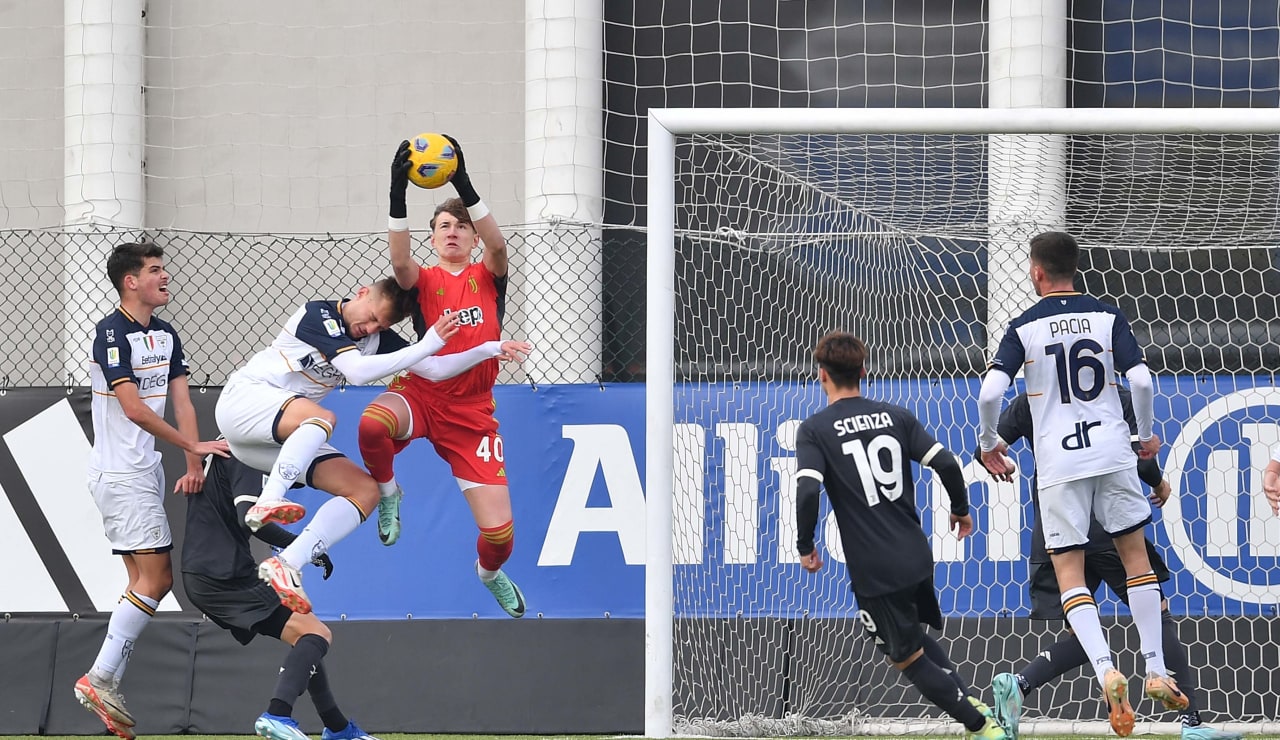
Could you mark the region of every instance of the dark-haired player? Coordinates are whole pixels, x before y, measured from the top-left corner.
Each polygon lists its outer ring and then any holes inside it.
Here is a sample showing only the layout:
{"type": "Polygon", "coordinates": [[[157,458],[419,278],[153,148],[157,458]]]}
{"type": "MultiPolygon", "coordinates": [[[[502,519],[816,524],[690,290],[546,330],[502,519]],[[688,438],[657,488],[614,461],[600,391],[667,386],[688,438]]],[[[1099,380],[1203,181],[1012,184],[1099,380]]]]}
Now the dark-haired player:
{"type": "Polygon", "coordinates": [[[181,341],[171,325],[152,314],[170,301],[162,247],[150,242],[118,244],[107,258],[106,272],[120,299],[120,305],[96,325],[90,368],[94,441],[89,459],[88,488],[103,518],[105,534],[114,554],[122,556],[129,582],[108,623],[106,638],[91,669],[75,683],[74,692],[79,702],[99,716],[111,732],[123,738],[133,738],[134,721],[118,688],[137,640],[172,587],[171,534],[163,503],[165,483],[160,453],[154,448],[157,437],[185,451],[188,471],[175,483],[174,492],[196,493],[205,481],[200,459],[207,454],[226,455],[225,442],[200,442],[187,379],[189,371],[181,341]],[[176,428],[163,419],[167,397],[172,393],[176,428]]]}
{"type": "Polygon", "coordinates": [[[981,387],[979,398],[981,460],[991,474],[1005,477],[1014,471],[996,432],[1002,396],[1023,368],[1034,425],[1034,445],[1045,545],[1056,571],[1064,613],[1092,664],[1108,705],[1111,726],[1120,737],[1131,734],[1135,717],[1128,700],[1128,679],[1116,669],[1084,571],[1084,550],[1094,518],[1111,535],[1126,572],[1126,590],[1147,671],[1146,694],[1172,711],[1187,708],[1188,700],[1168,674],[1161,645],[1161,589],[1145,545],[1144,528],[1151,520],[1150,505],[1140,489],[1134,452],[1114,378],[1118,372],[1126,375],[1132,390],[1140,458],[1154,457],[1161,443],[1153,430],[1154,383],[1131,327],[1119,309],[1074,290],[1080,249],[1072,235],[1048,231],[1031,238],[1029,274],[1039,300],[1010,324],[981,387]]]}
{"type": "Polygon", "coordinates": [[[886,657],[927,699],[962,724],[969,733],[985,740],[1005,740],[1005,731],[956,671],[943,648],[922,628],[924,623],[941,630],[941,614],[933,582],[935,567],[931,547],[920,525],[911,462],[931,467],[942,482],[951,501],[950,526],[963,539],[973,528],[962,470],[954,455],[937,442],[907,409],[861,396],[866,356],[865,344],[849,333],[830,333],[820,340],[814,352],[820,381],[829,405],[800,424],[797,436],[797,545],[803,568],[812,574],[824,565],[814,543],[821,488],[825,488],[833,508],[862,625],[886,657]]]}
{"type": "MultiPolygon", "coordinates": [[[[493,391],[499,368],[497,361],[484,361],[458,376],[443,380],[413,371],[395,379],[365,410],[359,426],[359,443],[364,463],[380,488],[379,536],[389,546],[399,538],[402,490],[393,475],[394,457],[415,438],[427,438],[450,468],[478,526],[476,573],[508,616],[521,617],[526,611],[522,592],[501,569],[513,550],[514,526],[502,436],[498,432],[493,391]]],[[[461,329],[447,352],[467,352],[499,341],[505,308],[509,258],[502,231],[471,183],[460,146],[452,139],[459,167],[450,181],[459,196],[439,204],[430,222],[431,242],[440,263],[429,268],[418,264],[412,257],[405,196],[409,166],[409,143],[403,141],[392,162],[388,242],[392,266],[400,288],[417,289],[421,314],[428,320],[443,315],[461,316],[461,329]],[[472,252],[482,244],[482,259],[473,264],[472,252]]]]}
{"type": "Polygon", "coordinates": [[[292,523],[305,514],[302,506],[283,498],[288,488],[301,481],[335,496],[319,508],[292,545],[260,565],[259,576],[273,586],[286,606],[305,613],[311,606],[302,588],[300,568],[356,529],[378,503],[378,488],[368,474],[327,442],[336,422],[335,414],[318,403],[339,384],[365,384],[432,358],[458,330],[458,317],[441,317],[418,344],[409,345],[389,327],[409,315],[414,305],[413,295],[388,278],[359,289],[351,300],[309,301],[292,315],[274,341],[231,375],[216,404],[216,420],[234,455],[246,465],[269,474],[258,501],[247,511],[246,522],[252,530],[269,522],[292,523]]]}

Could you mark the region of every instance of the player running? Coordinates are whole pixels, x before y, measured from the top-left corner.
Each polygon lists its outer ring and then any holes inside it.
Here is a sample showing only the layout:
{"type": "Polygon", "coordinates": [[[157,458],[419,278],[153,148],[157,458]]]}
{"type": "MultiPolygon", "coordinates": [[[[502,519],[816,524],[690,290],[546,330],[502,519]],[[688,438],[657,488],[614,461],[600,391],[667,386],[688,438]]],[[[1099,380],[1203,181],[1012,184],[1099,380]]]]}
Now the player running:
{"type": "Polygon", "coordinates": [[[951,504],[950,527],[962,539],[974,528],[962,470],[954,455],[937,442],[907,409],[862,397],[860,393],[867,347],[852,334],[835,332],[822,337],[815,351],[819,378],[829,406],[805,420],[798,429],[796,442],[797,546],[803,568],[813,574],[824,565],[814,543],[821,487],[825,487],[836,518],[861,624],[890,662],[927,699],[962,724],[971,736],[988,740],[1006,740],[1006,732],[955,669],[943,647],[923,629],[924,623],[941,630],[942,620],[933,580],[935,567],[931,547],[919,523],[911,461],[931,467],[946,488],[951,504]]]}
{"type": "MultiPolygon", "coordinates": [[[[427,438],[450,467],[478,526],[476,573],[508,615],[519,618],[526,612],[522,591],[500,569],[512,553],[514,528],[503,445],[494,411],[493,391],[499,363],[486,361],[455,377],[438,382],[414,370],[394,380],[365,410],[358,429],[361,455],[380,492],[379,535],[384,544],[392,545],[400,535],[399,508],[403,493],[393,474],[393,458],[415,438],[427,438]]],[[[429,320],[443,315],[459,317],[460,329],[447,351],[460,352],[491,345],[499,339],[505,309],[508,263],[506,244],[499,226],[471,183],[460,146],[451,138],[459,162],[451,182],[459,196],[438,205],[430,222],[431,243],[440,261],[437,266],[423,267],[412,258],[405,197],[409,167],[409,141],[402,142],[392,163],[388,244],[396,281],[402,289],[417,288],[421,312],[429,320]],[[472,250],[483,245],[481,262],[471,263],[472,250]]]]}

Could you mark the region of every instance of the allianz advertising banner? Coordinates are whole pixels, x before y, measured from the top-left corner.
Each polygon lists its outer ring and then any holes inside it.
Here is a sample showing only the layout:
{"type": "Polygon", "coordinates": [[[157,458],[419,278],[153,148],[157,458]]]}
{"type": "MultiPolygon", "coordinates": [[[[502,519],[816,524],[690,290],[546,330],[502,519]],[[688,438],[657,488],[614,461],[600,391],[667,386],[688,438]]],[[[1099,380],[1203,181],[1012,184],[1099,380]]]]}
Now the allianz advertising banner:
{"type": "MultiPolygon", "coordinates": [[[[677,386],[674,435],[677,451],[674,539],[678,616],[848,615],[854,607],[834,525],[823,513],[817,537],[828,565],[818,576],[802,573],[794,551],[794,432],[800,421],[826,402],[816,384],[716,384],[677,386]]],[[[505,569],[525,592],[531,618],[642,617],[644,600],[644,387],[624,384],[600,386],[498,387],[496,396],[515,516],[515,552],[505,569]]],[[[1280,525],[1261,496],[1260,473],[1273,447],[1280,444],[1280,390],[1242,378],[1160,378],[1156,426],[1165,443],[1160,456],[1175,494],[1148,530],[1176,575],[1165,587],[1176,615],[1271,614],[1280,600],[1280,525]]],[[[82,601],[109,611],[123,587],[123,570],[107,546],[82,480],[88,445],[87,404],[59,389],[31,389],[49,393],[18,408],[0,397],[0,487],[0,551],[18,581],[5,590],[0,612],[73,610],[82,601]]],[[[404,533],[396,546],[383,547],[370,521],[331,551],[337,570],[328,582],[313,568],[304,569],[305,585],[323,619],[505,618],[473,572],[477,531],[464,499],[428,441],[418,440],[397,458],[397,476],[407,492],[402,510],[404,533]]],[[[866,388],[869,396],[906,404],[945,445],[959,455],[970,484],[977,531],[962,543],[946,531],[946,496],[927,469],[917,476],[917,501],[938,562],[936,581],[946,613],[961,616],[1025,615],[1029,516],[1029,477],[995,486],[974,460],[977,380],[958,381],[877,381],[866,388]]],[[[360,387],[333,394],[327,403],[339,415],[334,444],[358,460],[356,420],[380,389],[360,387]]],[[[327,497],[304,489],[293,496],[314,511],[327,497]]],[[[195,400],[205,420],[212,419],[213,390],[195,400]]],[[[182,527],[182,501],[169,500],[177,529],[182,527]]],[[[1031,471],[1032,461],[1020,444],[1019,470],[1031,471]]],[[[171,596],[161,608],[182,607],[171,596]]]]}
{"type": "MultiPolygon", "coordinates": [[[[826,402],[816,384],[681,385],[676,392],[677,494],[673,526],[679,615],[782,615],[854,609],[834,524],[824,517],[818,536],[829,566],[815,577],[801,572],[794,550],[794,433],[801,419],[826,402]]],[[[644,394],[642,385],[605,386],[500,387],[497,398],[516,520],[516,548],[507,570],[525,592],[532,617],[643,617],[644,507],[644,394]]],[[[1280,525],[1260,495],[1260,471],[1273,444],[1280,443],[1280,390],[1240,386],[1234,378],[1162,380],[1157,403],[1165,466],[1177,493],[1149,530],[1176,574],[1169,590],[1176,614],[1255,613],[1280,601],[1280,525]]],[[[406,487],[403,537],[393,548],[382,547],[370,525],[334,549],[339,571],[329,583],[309,575],[307,586],[323,615],[362,618],[503,616],[472,573],[477,532],[461,495],[427,441],[416,441],[398,459],[397,476],[406,487]]],[[[977,381],[952,383],[880,381],[867,388],[868,395],[905,402],[964,464],[975,509],[976,534],[960,543],[946,529],[947,496],[926,469],[918,477],[917,496],[938,564],[937,581],[945,612],[962,615],[1027,614],[1026,558],[1030,545],[1029,477],[996,487],[974,461],[977,381]]],[[[355,452],[355,420],[375,391],[362,388],[331,397],[339,419],[338,448],[355,452]]],[[[1033,461],[1020,444],[1019,469],[1030,472],[1033,461]]],[[[312,492],[303,502],[316,506],[322,497],[312,492]]]]}

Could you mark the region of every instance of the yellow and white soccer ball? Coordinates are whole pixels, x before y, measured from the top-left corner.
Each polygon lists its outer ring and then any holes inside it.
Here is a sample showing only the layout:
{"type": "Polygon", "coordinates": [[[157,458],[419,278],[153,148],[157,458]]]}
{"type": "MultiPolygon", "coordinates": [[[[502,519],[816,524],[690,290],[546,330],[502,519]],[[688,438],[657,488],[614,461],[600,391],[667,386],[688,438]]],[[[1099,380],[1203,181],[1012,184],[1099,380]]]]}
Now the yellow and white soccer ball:
{"type": "Polygon", "coordinates": [[[409,181],[420,187],[430,189],[441,187],[451,179],[457,170],[457,157],[453,146],[445,136],[437,133],[422,133],[410,139],[410,160],[412,164],[409,174],[409,181]]]}

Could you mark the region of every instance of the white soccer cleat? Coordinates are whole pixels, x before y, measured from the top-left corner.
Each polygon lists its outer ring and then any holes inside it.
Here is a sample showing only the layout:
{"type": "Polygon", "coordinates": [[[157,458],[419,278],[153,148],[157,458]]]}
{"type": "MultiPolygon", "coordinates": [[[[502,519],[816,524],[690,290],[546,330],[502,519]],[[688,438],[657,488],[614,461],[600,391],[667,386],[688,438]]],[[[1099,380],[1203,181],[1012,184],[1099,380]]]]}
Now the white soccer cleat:
{"type": "Polygon", "coordinates": [[[294,612],[302,614],[310,613],[312,609],[310,601],[302,587],[302,579],[299,571],[283,562],[276,556],[263,561],[259,566],[258,571],[259,578],[270,585],[277,593],[282,604],[294,612]]]}
{"type": "Polygon", "coordinates": [[[245,515],[245,522],[251,531],[256,532],[267,523],[290,524],[302,519],[306,513],[306,509],[302,505],[282,499],[278,501],[254,504],[245,515]]]}
{"type": "Polygon", "coordinates": [[[135,721],[125,706],[123,698],[114,686],[94,682],[87,673],[77,681],[74,688],[75,697],[85,708],[95,713],[104,723],[111,733],[125,740],[133,740],[134,736],[133,728],[135,721]]]}

